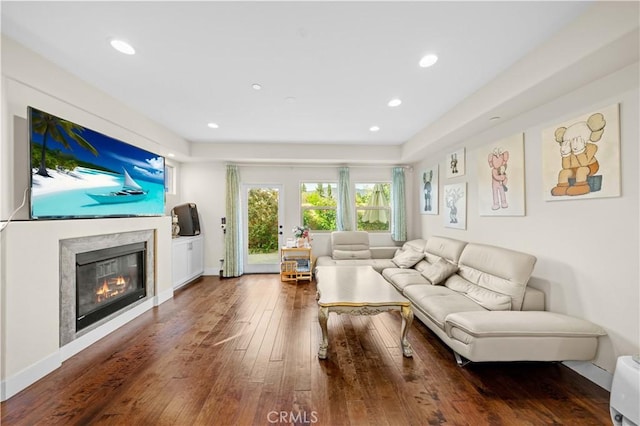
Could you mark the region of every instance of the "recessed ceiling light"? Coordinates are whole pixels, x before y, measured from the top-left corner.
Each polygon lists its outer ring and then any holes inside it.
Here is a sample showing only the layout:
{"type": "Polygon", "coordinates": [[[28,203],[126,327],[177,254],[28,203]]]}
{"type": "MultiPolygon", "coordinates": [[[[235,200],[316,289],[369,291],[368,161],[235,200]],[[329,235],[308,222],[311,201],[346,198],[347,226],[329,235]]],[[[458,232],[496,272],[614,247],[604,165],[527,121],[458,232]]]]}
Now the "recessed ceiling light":
{"type": "Polygon", "coordinates": [[[496,116],[491,117],[489,120],[492,121],[496,121],[500,119],[502,117],[496,116]]]}
{"type": "Polygon", "coordinates": [[[400,99],[396,98],[394,98],[388,102],[388,106],[391,107],[395,107],[399,106],[402,102],[400,99]]]}
{"type": "Polygon", "coordinates": [[[211,122],[207,124],[208,127],[214,129],[219,128],[219,125],[217,123],[211,122]]]}
{"type": "Polygon", "coordinates": [[[173,157],[171,158],[175,157],[175,154],[171,153],[167,153],[168,158],[169,157],[173,157]]]}
{"type": "Polygon", "coordinates": [[[252,88],[257,91],[262,89],[262,86],[260,84],[254,83],[253,85],[252,83],[252,88]]]}
{"type": "Polygon", "coordinates": [[[438,59],[437,55],[433,54],[429,54],[420,59],[419,66],[425,68],[432,66],[436,63],[438,59]]]}
{"type": "Polygon", "coordinates": [[[135,54],[135,50],[131,45],[126,42],[122,40],[116,39],[112,39],[110,42],[111,46],[118,51],[124,54],[130,55],[134,55],[135,54]]]}
{"type": "Polygon", "coordinates": [[[369,131],[374,132],[376,132],[380,130],[380,127],[378,126],[373,126],[369,128],[369,131]]]}

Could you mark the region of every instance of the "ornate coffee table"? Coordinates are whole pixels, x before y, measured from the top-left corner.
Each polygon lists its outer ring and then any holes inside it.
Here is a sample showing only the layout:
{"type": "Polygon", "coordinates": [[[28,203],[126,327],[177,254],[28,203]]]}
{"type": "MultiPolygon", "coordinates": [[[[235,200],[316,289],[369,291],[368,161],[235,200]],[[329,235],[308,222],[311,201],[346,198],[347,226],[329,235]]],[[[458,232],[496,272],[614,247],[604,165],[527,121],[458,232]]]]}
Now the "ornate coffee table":
{"type": "Polygon", "coordinates": [[[401,344],[404,357],[412,357],[412,348],[406,337],[413,319],[413,313],[408,299],[401,295],[398,291],[370,266],[329,266],[316,268],[316,275],[318,292],[317,296],[319,308],[318,318],[322,332],[322,340],[317,357],[321,359],[327,359],[328,341],[327,322],[330,311],[340,314],[361,315],[375,315],[386,311],[397,310],[401,312],[402,319],[401,332],[401,344]]]}

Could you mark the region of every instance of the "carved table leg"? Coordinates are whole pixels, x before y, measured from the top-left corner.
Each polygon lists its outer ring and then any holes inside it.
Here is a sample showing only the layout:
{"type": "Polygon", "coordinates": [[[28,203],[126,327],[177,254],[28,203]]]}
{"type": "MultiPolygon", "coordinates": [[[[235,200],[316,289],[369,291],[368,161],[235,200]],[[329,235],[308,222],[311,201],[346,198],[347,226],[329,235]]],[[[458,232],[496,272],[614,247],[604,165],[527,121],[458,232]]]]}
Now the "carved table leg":
{"type": "Polygon", "coordinates": [[[403,306],[401,309],[402,320],[401,333],[401,343],[403,351],[403,355],[406,357],[412,357],[413,353],[412,347],[406,338],[410,327],[412,323],[414,315],[410,306],[403,306]]]}
{"type": "Polygon", "coordinates": [[[319,307],[318,317],[320,326],[322,331],[322,341],[319,348],[318,357],[320,359],[327,359],[328,341],[328,337],[327,324],[328,320],[329,308],[327,307],[319,307]]]}

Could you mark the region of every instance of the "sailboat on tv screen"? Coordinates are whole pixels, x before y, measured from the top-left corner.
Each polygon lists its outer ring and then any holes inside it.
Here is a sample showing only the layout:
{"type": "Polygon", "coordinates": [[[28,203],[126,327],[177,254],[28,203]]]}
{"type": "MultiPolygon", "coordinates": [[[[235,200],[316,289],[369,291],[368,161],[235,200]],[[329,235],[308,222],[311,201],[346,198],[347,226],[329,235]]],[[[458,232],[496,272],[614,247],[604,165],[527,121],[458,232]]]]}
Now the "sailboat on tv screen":
{"type": "Polygon", "coordinates": [[[143,200],[147,195],[149,191],[145,191],[135,180],[134,181],[125,169],[124,172],[124,182],[122,189],[105,194],[97,194],[87,193],[87,195],[99,203],[104,204],[109,204],[133,202],[143,200]]]}

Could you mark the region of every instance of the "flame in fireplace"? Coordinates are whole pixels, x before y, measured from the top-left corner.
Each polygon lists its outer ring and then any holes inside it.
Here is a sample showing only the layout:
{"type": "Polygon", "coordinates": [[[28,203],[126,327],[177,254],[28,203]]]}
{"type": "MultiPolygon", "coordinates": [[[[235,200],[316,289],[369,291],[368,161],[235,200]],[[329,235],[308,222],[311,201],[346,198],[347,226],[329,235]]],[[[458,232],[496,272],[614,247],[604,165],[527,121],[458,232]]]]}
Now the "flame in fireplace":
{"type": "Polygon", "coordinates": [[[114,278],[105,279],[100,287],[96,291],[96,302],[102,302],[106,300],[114,297],[125,292],[127,288],[127,280],[123,276],[119,276],[114,278]]]}

